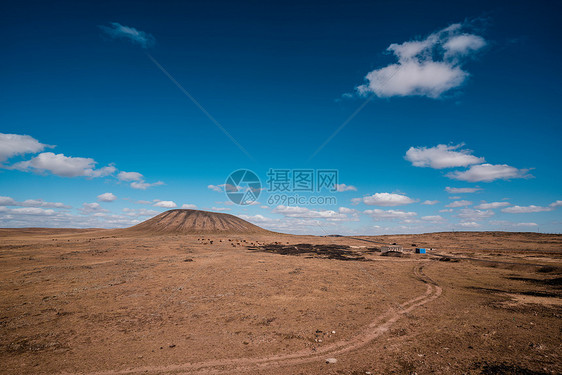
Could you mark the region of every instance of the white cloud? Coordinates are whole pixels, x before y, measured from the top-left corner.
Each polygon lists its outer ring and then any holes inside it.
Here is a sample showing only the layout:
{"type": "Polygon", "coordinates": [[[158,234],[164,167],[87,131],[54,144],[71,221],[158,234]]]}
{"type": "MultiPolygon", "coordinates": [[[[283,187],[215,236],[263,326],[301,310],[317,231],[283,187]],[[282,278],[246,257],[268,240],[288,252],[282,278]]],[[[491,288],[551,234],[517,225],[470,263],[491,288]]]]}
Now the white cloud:
{"type": "Polygon", "coordinates": [[[16,155],[21,155],[29,153],[37,153],[48,147],[53,147],[53,146],[42,144],[32,137],[28,135],[10,134],[0,133],[0,163],[3,162],[16,155]]]}
{"type": "Polygon", "coordinates": [[[386,207],[402,205],[410,204],[416,201],[406,196],[401,194],[389,193],[376,193],[372,195],[359,198],[355,198],[351,200],[355,204],[362,202],[367,205],[386,206],[386,207]]]}
{"type": "Polygon", "coordinates": [[[404,220],[411,219],[418,214],[415,212],[407,212],[400,210],[390,210],[375,209],[371,210],[365,210],[364,213],[370,216],[374,221],[391,220],[395,219],[404,220]]]}
{"type": "Polygon", "coordinates": [[[124,208],[123,211],[128,216],[135,217],[150,216],[154,216],[160,213],[159,211],[146,209],[144,208],[138,209],[124,208]]]}
{"type": "Polygon", "coordinates": [[[562,206],[562,200],[558,200],[554,202],[549,205],[551,207],[558,207],[562,206]]]}
{"type": "Polygon", "coordinates": [[[208,189],[209,189],[216,192],[221,192],[223,191],[222,188],[224,185],[225,184],[221,185],[214,185],[210,184],[212,185],[208,185],[208,189]]]}
{"type": "Polygon", "coordinates": [[[134,203],[141,204],[151,204],[154,202],[152,201],[143,200],[139,200],[134,203]]]}
{"type": "Polygon", "coordinates": [[[121,171],[117,176],[119,180],[127,182],[131,182],[130,186],[135,189],[145,190],[150,187],[163,185],[164,183],[160,181],[153,183],[148,183],[144,180],[144,176],[138,172],[129,172],[121,171]]]}
{"type": "Polygon", "coordinates": [[[289,206],[279,205],[271,212],[281,214],[286,217],[295,218],[319,218],[326,219],[330,221],[343,221],[349,219],[347,215],[343,213],[338,212],[331,210],[311,210],[305,207],[293,206],[289,206]]]}
{"type": "Polygon", "coordinates": [[[445,220],[442,216],[438,215],[431,215],[429,216],[425,216],[421,217],[421,220],[437,223],[445,221],[445,220]]]}
{"type": "Polygon", "coordinates": [[[68,209],[72,207],[59,202],[46,202],[40,199],[29,199],[22,202],[19,202],[10,197],[0,196],[0,206],[11,206],[34,207],[55,208],[64,209],[68,209]]]}
{"type": "Polygon", "coordinates": [[[481,37],[476,35],[468,34],[464,34],[449,38],[443,46],[447,52],[445,53],[453,56],[458,54],[465,55],[473,51],[477,51],[486,45],[486,41],[481,37]]]}
{"type": "Polygon", "coordinates": [[[145,190],[150,187],[163,185],[165,184],[161,181],[158,181],[154,183],[149,183],[142,181],[133,181],[135,182],[131,182],[130,186],[135,189],[145,190]]]}
{"type": "Polygon", "coordinates": [[[508,202],[494,202],[486,203],[484,202],[474,207],[477,209],[482,209],[486,210],[491,209],[502,208],[500,207],[510,206],[510,203],[508,202]]]}
{"type": "Polygon", "coordinates": [[[21,201],[21,206],[30,207],[39,207],[54,208],[67,209],[71,208],[71,206],[63,204],[64,203],[58,202],[46,202],[40,199],[39,200],[33,199],[29,199],[22,202],[21,201]]]}
{"type": "Polygon", "coordinates": [[[278,221],[277,219],[274,219],[263,216],[264,215],[254,215],[253,216],[247,215],[236,215],[239,217],[244,220],[251,222],[255,224],[263,224],[272,223],[278,221]]]}
{"type": "Polygon", "coordinates": [[[72,157],[68,157],[63,154],[56,154],[49,152],[40,154],[29,160],[16,163],[10,168],[25,171],[32,171],[42,173],[47,172],[63,177],[75,177],[82,176],[94,178],[107,176],[115,172],[116,168],[111,165],[99,169],[95,169],[95,160],[90,158],[72,157]]]}
{"type": "Polygon", "coordinates": [[[516,213],[514,214],[523,213],[533,213],[550,211],[554,210],[554,207],[545,207],[533,205],[525,206],[521,206],[515,205],[513,206],[504,208],[500,211],[507,213],[516,213]]]}
{"type": "Polygon", "coordinates": [[[323,235],[335,233],[339,233],[343,229],[337,221],[327,221],[315,219],[303,218],[297,218],[285,217],[281,219],[266,217],[262,215],[237,215],[238,217],[270,230],[288,233],[301,234],[309,235],[315,232],[318,234],[323,235]]]}
{"type": "Polygon", "coordinates": [[[351,209],[346,207],[340,207],[338,211],[341,213],[346,214],[355,214],[359,213],[359,211],[355,209],[351,209]]]}
{"type": "Polygon", "coordinates": [[[112,193],[108,192],[97,196],[98,200],[102,202],[111,202],[116,200],[118,198],[112,193]]]}
{"type": "Polygon", "coordinates": [[[43,215],[47,216],[55,214],[55,211],[51,209],[45,209],[37,207],[21,207],[23,208],[19,208],[11,209],[10,211],[11,213],[27,215],[43,215]]]}
{"type": "Polygon", "coordinates": [[[472,188],[460,188],[446,187],[445,189],[447,193],[454,194],[470,193],[474,193],[478,191],[482,190],[482,189],[478,187],[472,188]]]}
{"type": "Polygon", "coordinates": [[[122,25],[116,22],[112,22],[110,26],[100,25],[99,28],[112,38],[121,39],[125,39],[130,41],[134,44],[138,44],[143,48],[147,48],[152,47],[155,43],[155,38],[150,34],[136,29],[132,27],[122,25]]]}
{"type": "Polygon", "coordinates": [[[137,172],[129,172],[121,171],[117,176],[119,180],[128,182],[133,181],[141,181],[144,179],[143,175],[137,172]]]}
{"type": "Polygon", "coordinates": [[[103,213],[110,212],[106,209],[102,208],[100,204],[95,202],[93,203],[83,203],[82,207],[79,211],[84,215],[90,215],[98,213],[103,213]]]}
{"type": "Polygon", "coordinates": [[[452,212],[455,210],[451,209],[442,209],[438,211],[441,213],[452,212]]]}
{"type": "Polygon", "coordinates": [[[183,209],[195,209],[198,207],[194,204],[184,204],[180,207],[183,209]]]}
{"type": "Polygon", "coordinates": [[[15,206],[19,205],[13,198],[5,196],[0,196],[0,206],[15,206]]]}
{"type": "Polygon", "coordinates": [[[173,208],[177,207],[177,204],[175,202],[171,201],[159,201],[153,204],[154,207],[169,208],[173,208]]]}
{"type": "Polygon", "coordinates": [[[457,216],[465,221],[479,221],[490,217],[494,215],[494,212],[490,210],[481,210],[465,208],[466,209],[461,209],[457,215],[457,216]]]}
{"type": "Polygon", "coordinates": [[[499,179],[508,180],[518,178],[528,178],[533,177],[527,173],[530,169],[520,169],[504,164],[493,165],[491,164],[482,164],[480,165],[474,165],[465,171],[457,171],[448,173],[447,177],[454,179],[471,182],[490,182],[499,179]]]}
{"type": "Polygon", "coordinates": [[[210,208],[214,211],[231,211],[231,208],[219,207],[212,207],[210,208]]]}
{"type": "Polygon", "coordinates": [[[467,228],[475,228],[480,227],[480,224],[476,222],[472,221],[473,222],[462,222],[458,224],[459,226],[467,228]]]}
{"type": "Polygon", "coordinates": [[[469,74],[462,69],[462,65],[469,55],[482,48],[486,43],[482,37],[464,32],[461,24],[454,24],[446,28],[431,34],[423,40],[405,42],[401,44],[392,44],[386,49],[395,55],[399,62],[369,72],[365,78],[367,82],[357,88],[358,94],[363,95],[374,94],[380,97],[403,96],[417,95],[438,98],[445,92],[463,84],[469,74]]]}
{"type": "Polygon", "coordinates": [[[454,208],[472,205],[473,202],[472,201],[464,200],[460,200],[458,201],[454,201],[444,207],[454,208]]]}
{"type": "Polygon", "coordinates": [[[357,191],[357,189],[355,186],[343,184],[336,184],[336,191],[338,192],[353,191],[357,191]]]}
{"type": "Polygon", "coordinates": [[[538,225],[537,223],[531,222],[524,222],[516,223],[508,221],[502,220],[498,220],[496,221],[490,221],[491,226],[492,225],[500,226],[515,227],[537,227],[538,225]]]}
{"type": "Polygon", "coordinates": [[[0,226],[13,228],[18,227],[35,227],[84,228],[110,228],[131,226],[140,222],[140,220],[129,216],[108,214],[101,212],[95,212],[89,215],[74,215],[70,213],[37,208],[14,209],[10,210],[5,207],[0,207],[0,226]],[[48,216],[48,220],[44,219],[48,216]]]}
{"type": "Polygon", "coordinates": [[[406,153],[405,159],[411,162],[413,166],[420,167],[430,167],[436,169],[440,169],[456,167],[463,167],[475,164],[483,163],[485,159],[481,157],[477,157],[473,155],[471,150],[461,148],[465,145],[461,143],[457,145],[450,145],[440,144],[434,147],[410,147],[406,153]]]}
{"type": "Polygon", "coordinates": [[[434,205],[440,202],[437,200],[425,200],[425,201],[420,204],[427,205],[434,205]]]}

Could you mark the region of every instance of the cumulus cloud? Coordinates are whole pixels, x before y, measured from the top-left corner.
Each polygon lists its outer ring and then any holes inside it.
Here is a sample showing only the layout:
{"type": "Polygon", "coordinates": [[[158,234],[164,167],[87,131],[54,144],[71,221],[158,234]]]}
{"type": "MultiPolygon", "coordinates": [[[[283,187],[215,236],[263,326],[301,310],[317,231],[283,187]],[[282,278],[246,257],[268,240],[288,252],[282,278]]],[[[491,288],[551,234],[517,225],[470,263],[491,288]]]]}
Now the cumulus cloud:
{"type": "Polygon", "coordinates": [[[418,214],[415,212],[407,212],[400,210],[390,210],[374,209],[372,210],[365,210],[364,213],[370,216],[374,221],[393,220],[397,219],[400,220],[406,220],[414,218],[418,214]]]}
{"type": "Polygon", "coordinates": [[[500,211],[507,213],[512,213],[516,214],[523,213],[530,213],[545,212],[554,210],[554,207],[546,207],[533,205],[525,206],[521,206],[515,205],[513,206],[504,208],[500,211]]]}
{"type": "Polygon", "coordinates": [[[13,198],[5,196],[0,196],[0,206],[16,206],[18,205],[16,201],[13,198]]]}
{"type": "Polygon", "coordinates": [[[479,221],[490,217],[494,215],[494,212],[490,210],[481,210],[465,208],[460,210],[459,211],[457,215],[457,216],[465,221],[479,221]]]}
{"type": "MultiPolygon", "coordinates": [[[[463,149],[464,144],[452,145],[440,144],[434,147],[410,147],[406,153],[405,159],[411,162],[413,166],[422,167],[430,167],[436,169],[440,169],[458,167],[470,167],[466,170],[449,172],[446,176],[453,179],[470,182],[489,182],[500,179],[507,180],[518,178],[529,178],[534,176],[528,174],[529,169],[520,169],[504,164],[493,164],[485,163],[484,157],[477,157],[473,155],[471,150],[463,149]]],[[[473,188],[456,188],[446,187],[447,193],[473,193],[482,189],[477,187],[473,188]]]]}
{"type": "Polygon", "coordinates": [[[257,214],[259,215],[236,215],[240,218],[255,224],[265,224],[277,222],[279,220],[270,218],[257,214]]]}
{"type": "Polygon", "coordinates": [[[464,34],[462,35],[458,35],[450,38],[445,42],[444,47],[446,51],[446,55],[450,56],[461,55],[465,55],[472,52],[480,49],[486,45],[486,41],[481,37],[476,35],[468,34],[464,34]]]}
{"type": "Polygon", "coordinates": [[[472,188],[460,188],[446,187],[445,189],[447,193],[454,194],[470,193],[474,193],[478,191],[482,190],[482,189],[478,187],[472,188]]]}
{"type": "Polygon", "coordinates": [[[400,44],[392,44],[386,49],[397,58],[397,62],[370,72],[365,77],[366,83],[357,87],[357,92],[361,95],[375,94],[379,97],[406,96],[416,95],[437,98],[446,92],[463,84],[470,75],[461,67],[471,55],[486,45],[486,41],[480,36],[467,32],[465,25],[455,24],[431,34],[424,39],[405,42],[400,44]]]}
{"type": "Polygon", "coordinates": [[[416,202],[416,201],[410,198],[405,195],[393,193],[376,193],[372,195],[360,198],[356,198],[352,199],[353,204],[357,204],[362,202],[367,205],[385,206],[387,207],[392,206],[396,206],[410,204],[416,202]]]}
{"type": "Polygon", "coordinates": [[[40,199],[28,199],[22,202],[17,201],[13,198],[4,196],[0,196],[0,206],[10,206],[33,207],[54,208],[65,209],[69,209],[72,207],[60,202],[46,202],[40,199]]]}
{"type": "Polygon", "coordinates": [[[454,201],[444,207],[446,207],[453,208],[467,206],[471,205],[473,203],[472,201],[464,200],[460,200],[458,201],[454,201]]]}
{"type": "Polygon", "coordinates": [[[139,209],[124,208],[123,211],[127,216],[136,217],[140,217],[153,216],[159,214],[160,212],[155,210],[151,210],[143,208],[139,209]]]}
{"type": "Polygon", "coordinates": [[[459,226],[467,228],[476,228],[482,226],[478,223],[473,221],[471,222],[462,222],[458,224],[459,226]]]}
{"type": "Polygon", "coordinates": [[[281,219],[275,218],[271,218],[261,215],[237,215],[238,217],[271,230],[288,233],[301,234],[305,234],[309,235],[315,231],[319,234],[326,235],[324,234],[339,232],[343,227],[335,227],[340,224],[336,221],[329,221],[307,218],[297,218],[285,217],[281,219]]]}
{"type": "Polygon", "coordinates": [[[130,186],[135,189],[144,190],[154,186],[159,186],[164,184],[161,180],[154,183],[149,183],[144,180],[144,176],[138,172],[129,172],[121,171],[117,176],[120,181],[131,182],[130,186]]]}
{"type": "Polygon", "coordinates": [[[212,184],[207,186],[208,188],[209,189],[216,192],[223,192],[222,187],[224,187],[224,183],[223,185],[212,185],[212,184]]]}
{"type": "Polygon", "coordinates": [[[110,26],[100,25],[99,27],[104,33],[113,38],[118,39],[124,39],[139,45],[143,48],[147,48],[152,47],[155,43],[155,38],[150,34],[136,29],[132,27],[122,25],[116,22],[112,22],[110,26]]]}
{"type": "Polygon", "coordinates": [[[484,202],[474,207],[477,209],[485,209],[483,210],[494,209],[508,206],[512,205],[508,202],[490,202],[488,203],[484,202]]]}
{"type": "Polygon", "coordinates": [[[143,175],[137,172],[130,172],[120,171],[117,176],[119,180],[127,182],[136,181],[141,181],[144,179],[143,175]]]}
{"type": "Polygon", "coordinates": [[[89,215],[103,213],[110,212],[106,209],[102,208],[100,204],[95,202],[93,203],[83,203],[82,207],[79,211],[84,215],[89,215]]]}
{"type": "Polygon", "coordinates": [[[346,207],[341,207],[337,210],[341,213],[346,214],[355,214],[359,213],[359,211],[355,209],[351,209],[346,207]]]}
{"type": "Polygon", "coordinates": [[[214,211],[231,211],[231,208],[219,207],[212,207],[210,208],[214,211]]]}
{"type": "Polygon", "coordinates": [[[171,201],[159,201],[153,204],[154,207],[169,208],[173,208],[177,207],[177,204],[175,202],[171,201]]]}
{"type": "Polygon", "coordinates": [[[558,200],[554,202],[549,205],[551,207],[558,207],[562,206],[562,200],[558,200]]]}
{"type": "Polygon", "coordinates": [[[49,172],[55,175],[63,177],[74,177],[83,176],[92,178],[108,176],[115,172],[116,168],[112,165],[97,169],[95,169],[96,161],[90,158],[74,157],[65,156],[64,154],[55,154],[51,152],[44,152],[29,160],[16,163],[10,168],[25,171],[31,171],[39,173],[44,173],[49,172]]]}
{"type": "Polygon", "coordinates": [[[78,227],[87,228],[110,228],[131,226],[141,221],[130,216],[122,215],[114,215],[101,212],[96,212],[90,215],[75,215],[68,212],[57,211],[50,209],[37,208],[9,209],[5,207],[0,207],[0,227],[47,227],[74,228],[78,227]]]}
{"type": "Polygon", "coordinates": [[[32,153],[37,153],[43,150],[47,147],[54,147],[49,145],[43,144],[32,137],[28,135],[10,134],[0,133],[0,163],[5,161],[14,156],[32,153]]]}
{"type": "Polygon", "coordinates": [[[487,164],[475,165],[471,166],[467,171],[457,171],[448,173],[447,177],[458,180],[472,182],[489,182],[500,179],[507,180],[519,178],[529,178],[533,176],[527,173],[530,169],[520,169],[504,164],[499,164],[495,165],[486,163],[487,164]]]}
{"type": "MultiPolygon", "coordinates": [[[[33,172],[42,174],[49,173],[63,177],[83,177],[92,178],[105,177],[113,174],[118,171],[113,164],[100,168],[95,169],[97,162],[91,158],[77,157],[67,156],[61,153],[57,154],[50,152],[43,152],[30,159],[18,162],[12,165],[0,165],[1,168],[33,172]]],[[[30,136],[26,135],[8,134],[0,133],[0,163],[18,154],[37,153],[47,147],[55,147],[43,144],[30,136]]],[[[116,177],[121,181],[132,182],[131,187],[138,189],[146,189],[152,186],[163,185],[161,181],[154,183],[148,183],[144,181],[143,175],[137,172],[127,172],[121,171],[116,177]]]]}
{"type": "Polygon", "coordinates": [[[425,216],[421,217],[421,220],[428,221],[434,223],[439,223],[445,221],[445,220],[442,216],[438,215],[428,215],[430,216],[425,216]]]}
{"type": "Polygon", "coordinates": [[[456,167],[464,167],[475,164],[483,163],[485,159],[481,157],[477,157],[473,155],[471,150],[461,148],[465,145],[461,143],[457,145],[450,145],[440,144],[434,147],[410,147],[406,153],[405,159],[411,162],[413,166],[420,167],[430,167],[436,169],[440,169],[456,167]]]}
{"type": "Polygon", "coordinates": [[[343,184],[336,184],[336,191],[338,192],[353,191],[357,191],[357,189],[355,186],[343,184]]]}
{"type": "Polygon", "coordinates": [[[502,226],[513,227],[537,227],[538,225],[537,223],[531,222],[522,222],[518,223],[502,220],[497,220],[495,221],[490,221],[491,226],[492,225],[502,226]]]}
{"type": "Polygon", "coordinates": [[[332,210],[312,210],[305,207],[295,206],[289,206],[279,205],[271,212],[275,213],[280,214],[286,217],[295,218],[318,218],[325,219],[329,221],[340,221],[349,220],[348,216],[344,213],[337,212],[332,210]]]}
{"type": "Polygon", "coordinates": [[[440,202],[437,200],[426,200],[421,203],[421,204],[426,205],[434,205],[440,202]]]}
{"type": "Polygon", "coordinates": [[[21,208],[15,208],[10,210],[10,213],[14,214],[29,215],[37,215],[46,216],[53,215],[57,212],[51,209],[45,209],[37,207],[23,207],[21,208]]]}
{"type": "Polygon", "coordinates": [[[180,207],[183,209],[195,209],[198,207],[194,204],[184,204],[180,207]]]}
{"type": "Polygon", "coordinates": [[[148,183],[144,181],[133,181],[135,182],[131,182],[130,186],[135,189],[145,190],[150,187],[164,185],[164,182],[160,181],[158,181],[154,183],[148,183]]]}
{"type": "Polygon", "coordinates": [[[116,200],[118,198],[112,193],[108,192],[97,196],[98,200],[102,202],[111,202],[116,200]]]}

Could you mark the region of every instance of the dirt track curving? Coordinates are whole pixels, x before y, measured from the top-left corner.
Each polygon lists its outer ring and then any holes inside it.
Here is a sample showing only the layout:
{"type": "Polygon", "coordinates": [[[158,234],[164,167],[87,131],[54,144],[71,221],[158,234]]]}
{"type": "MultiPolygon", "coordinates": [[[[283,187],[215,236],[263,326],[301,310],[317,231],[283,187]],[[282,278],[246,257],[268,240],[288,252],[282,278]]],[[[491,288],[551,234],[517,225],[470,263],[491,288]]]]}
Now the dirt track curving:
{"type": "Polygon", "coordinates": [[[385,333],[397,321],[402,317],[418,307],[434,300],[440,296],[443,289],[423,273],[423,266],[415,266],[413,270],[414,277],[427,285],[425,293],[390,309],[385,313],[376,317],[360,334],[348,340],[342,340],[316,350],[304,350],[290,354],[269,356],[261,358],[241,358],[218,360],[203,362],[164,366],[147,366],[116,371],[110,371],[94,372],[89,375],[109,375],[142,373],[147,374],[155,374],[170,373],[174,374],[215,373],[240,373],[262,368],[269,368],[299,365],[317,361],[323,361],[328,357],[334,357],[361,348],[385,333]]]}

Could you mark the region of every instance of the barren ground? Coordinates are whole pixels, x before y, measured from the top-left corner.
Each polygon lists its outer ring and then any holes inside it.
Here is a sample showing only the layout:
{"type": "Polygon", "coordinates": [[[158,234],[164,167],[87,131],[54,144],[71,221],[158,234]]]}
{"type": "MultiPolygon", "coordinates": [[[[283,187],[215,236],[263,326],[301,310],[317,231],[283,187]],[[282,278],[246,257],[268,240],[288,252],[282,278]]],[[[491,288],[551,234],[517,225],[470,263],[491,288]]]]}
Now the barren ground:
{"type": "Polygon", "coordinates": [[[83,374],[176,374],[187,373],[306,374],[425,373],[462,374],[523,374],[562,373],[562,236],[527,233],[440,233],[421,235],[367,237],[319,237],[260,234],[241,236],[168,235],[125,238],[116,231],[1,229],[0,240],[0,374],[78,373],[83,374]],[[408,254],[402,257],[381,256],[374,248],[381,245],[367,241],[395,242],[411,250],[414,245],[435,248],[428,255],[408,254]],[[346,245],[332,248],[299,246],[291,250],[286,244],[346,245]],[[336,358],[338,363],[326,364],[326,358],[336,358]],[[285,246],[262,247],[276,243],[285,246]]]}

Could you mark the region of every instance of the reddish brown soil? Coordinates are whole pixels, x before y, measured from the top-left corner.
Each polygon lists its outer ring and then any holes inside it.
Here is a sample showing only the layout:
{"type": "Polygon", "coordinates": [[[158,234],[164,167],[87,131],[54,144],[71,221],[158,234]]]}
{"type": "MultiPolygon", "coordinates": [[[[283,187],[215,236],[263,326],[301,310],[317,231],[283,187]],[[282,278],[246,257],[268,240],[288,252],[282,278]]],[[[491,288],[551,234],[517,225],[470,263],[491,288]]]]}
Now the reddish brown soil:
{"type": "Polygon", "coordinates": [[[430,373],[455,374],[536,374],[562,373],[561,236],[518,233],[442,233],[414,236],[363,237],[359,238],[296,236],[266,233],[187,235],[143,235],[130,231],[55,231],[26,229],[0,231],[0,374],[100,373],[105,374],[131,373],[168,374],[193,373],[301,374],[430,373]],[[367,240],[437,248],[426,255],[408,253],[400,257],[382,257],[367,240]],[[326,358],[337,358],[336,364],[326,364],[326,358]]]}
{"type": "Polygon", "coordinates": [[[121,234],[125,233],[134,234],[197,234],[247,234],[270,233],[270,232],[230,214],[210,212],[197,210],[179,209],[167,211],[128,229],[117,231],[121,234]]]}

